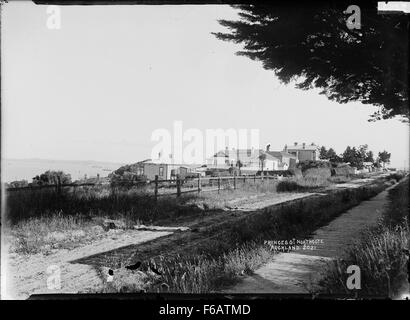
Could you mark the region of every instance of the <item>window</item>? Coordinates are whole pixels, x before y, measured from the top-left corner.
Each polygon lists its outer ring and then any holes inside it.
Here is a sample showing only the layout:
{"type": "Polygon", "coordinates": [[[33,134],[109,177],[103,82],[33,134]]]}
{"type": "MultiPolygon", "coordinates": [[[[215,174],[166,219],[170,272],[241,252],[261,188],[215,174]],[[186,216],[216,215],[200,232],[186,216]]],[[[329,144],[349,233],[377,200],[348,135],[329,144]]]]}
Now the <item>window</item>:
{"type": "Polygon", "coordinates": [[[164,167],[159,167],[159,176],[163,176],[164,172],[164,167]]]}
{"type": "Polygon", "coordinates": [[[138,167],[137,170],[137,175],[142,176],[140,175],[144,175],[144,168],[142,167],[138,167]]]}

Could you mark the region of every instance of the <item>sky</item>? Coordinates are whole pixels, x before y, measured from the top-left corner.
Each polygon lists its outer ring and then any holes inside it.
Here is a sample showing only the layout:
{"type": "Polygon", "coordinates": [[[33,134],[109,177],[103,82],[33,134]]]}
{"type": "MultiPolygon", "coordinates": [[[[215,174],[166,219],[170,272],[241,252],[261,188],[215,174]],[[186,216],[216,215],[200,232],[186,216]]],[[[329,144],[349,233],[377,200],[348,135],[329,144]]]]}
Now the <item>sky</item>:
{"type": "Polygon", "coordinates": [[[318,90],[302,91],[290,85],[281,85],[272,71],[264,70],[260,62],[236,55],[240,45],[218,40],[210,32],[227,31],[218,23],[217,19],[235,19],[238,11],[226,5],[174,6],[60,6],[61,24],[59,29],[49,29],[46,24],[50,17],[46,6],[37,6],[31,2],[22,1],[3,4],[2,20],[2,158],[33,158],[67,160],[89,160],[131,163],[150,158],[152,149],[158,143],[151,140],[152,133],[161,127],[172,132],[174,121],[182,121],[183,129],[196,128],[203,132],[207,129],[259,129],[261,145],[271,144],[271,150],[282,150],[285,144],[304,142],[332,147],[341,154],[347,145],[356,146],[367,144],[374,153],[385,150],[392,152],[391,165],[395,167],[408,166],[409,152],[409,126],[395,119],[372,122],[367,121],[376,108],[359,103],[337,104],[318,94],[318,90]]]}

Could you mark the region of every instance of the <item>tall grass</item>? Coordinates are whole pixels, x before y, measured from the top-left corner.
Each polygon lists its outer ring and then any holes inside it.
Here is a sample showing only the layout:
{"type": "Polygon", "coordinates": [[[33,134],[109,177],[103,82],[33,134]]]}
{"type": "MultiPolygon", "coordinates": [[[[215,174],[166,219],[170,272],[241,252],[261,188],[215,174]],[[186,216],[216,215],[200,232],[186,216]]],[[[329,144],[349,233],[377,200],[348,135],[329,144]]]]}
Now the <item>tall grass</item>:
{"type": "MultiPolygon", "coordinates": [[[[188,257],[180,254],[172,256],[161,256],[154,260],[153,258],[148,262],[161,273],[160,277],[148,273],[145,282],[140,279],[119,276],[114,278],[114,284],[106,287],[101,290],[105,292],[123,292],[137,292],[141,290],[152,292],[195,293],[212,293],[219,289],[236,283],[241,276],[249,274],[272,257],[272,251],[266,246],[252,242],[240,246],[230,251],[217,256],[206,254],[188,257]]],[[[121,276],[121,270],[117,273],[121,276]]]]}
{"type": "Polygon", "coordinates": [[[179,198],[171,197],[160,197],[157,202],[145,189],[137,188],[113,188],[102,186],[96,186],[94,187],[64,188],[61,194],[52,189],[24,190],[9,192],[6,196],[5,200],[6,218],[9,224],[13,224],[26,219],[36,217],[52,216],[56,213],[66,216],[69,215],[82,215],[83,218],[95,216],[116,217],[120,215],[126,216],[134,221],[141,220],[148,222],[168,217],[173,214],[182,215],[188,213],[180,204],[185,202],[193,196],[185,195],[179,198]]]}
{"type": "Polygon", "coordinates": [[[277,192],[289,192],[296,191],[300,192],[307,191],[311,191],[315,189],[322,188],[330,185],[328,178],[320,176],[315,177],[313,176],[306,177],[296,177],[287,179],[279,182],[277,186],[277,192]]]}
{"type": "Polygon", "coordinates": [[[5,231],[9,237],[12,251],[25,254],[47,253],[54,249],[72,248],[80,244],[100,237],[103,233],[102,225],[105,219],[117,219],[125,229],[131,228],[140,223],[150,223],[164,219],[171,219],[179,216],[190,215],[196,212],[194,208],[181,205],[191,199],[192,195],[184,195],[178,199],[174,197],[160,197],[157,202],[152,197],[147,195],[144,189],[126,189],[99,187],[83,187],[75,189],[66,187],[60,195],[52,189],[23,190],[7,193],[5,204],[6,211],[4,217],[5,231]]]}
{"type": "Polygon", "coordinates": [[[53,215],[26,219],[18,222],[9,230],[11,237],[10,243],[11,247],[11,251],[24,254],[33,254],[41,252],[46,254],[54,249],[69,248],[73,246],[77,242],[96,237],[103,232],[102,227],[96,228],[95,222],[81,215],[71,216],[65,216],[60,212],[53,215]]]}
{"type": "Polygon", "coordinates": [[[406,178],[397,186],[389,191],[389,204],[387,210],[384,212],[382,220],[378,226],[365,232],[359,242],[355,245],[347,250],[343,259],[336,260],[327,270],[324,277],[319,284],[321,292],[353,295],[356,293],[347,289],[346,284],[347,277],[346,270],[349,265],[356,265],[360,267],[362,279],[361,281],[362,287],[358,294],[363,295],[376,295],[386,297],[396,297],[403,289],[403,285],[407,280],[407,258],[404,250],[408,250],[410,242],[409,222],[408,218],[409,210],[409,179],[406,178]]]}

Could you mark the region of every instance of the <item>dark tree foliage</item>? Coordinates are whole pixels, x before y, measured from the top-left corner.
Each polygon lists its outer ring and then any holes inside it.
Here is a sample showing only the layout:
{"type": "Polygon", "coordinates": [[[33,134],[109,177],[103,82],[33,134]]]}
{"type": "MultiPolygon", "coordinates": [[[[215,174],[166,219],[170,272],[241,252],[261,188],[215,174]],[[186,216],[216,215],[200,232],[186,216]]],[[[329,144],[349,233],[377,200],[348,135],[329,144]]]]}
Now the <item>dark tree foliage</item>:
{"type": "Polygon", "coordinates": [[[383,165],[384,167],[384,164],[389,163],[390,163],[390,161],[391,153],[388,152],[384,150],[383,152],[379,152],[378,155],[378,157],[379,161],[383,163],[383,165]]]}
{"type": "Polygon", "coordinates": [[[375,162],[373,153],[372,151],[368,151],[366,154],[364,161],[366,162],[370,162],[374,163],[375,162]]]}
{"type": "Polygon", "coordinates": [[[49,170],[39,175],[37,175],[37,176],[33,178],[32,185],[49,185],[61,183],[62,184],[68,184],[72,182],[71,179],[71,175],[67,174],[62,171],[53,171],[49,170]]]}
{"type": "Polygon", "coordinates": [[[408,17],[401,14],[377,14],[377,1],[365,5],[359,4],[361,11],[361,29],[350,30],[346,24],[349,14],[343,13],[351,3],[339,1],[335,2],[315,2],[307,1],[304,5],[295,6],[276,4],[237,5],[241,19],[237,21],[220,20],[221,24],[230,30],[226,33],[215,33],[218,39],[243,44],[244,49],[236,54],[261,61],[265,69],[272,70],[284,84],[295,80],[297,88],[304,89],[319,88],[329,99],[342,103],[356,101],[377,106],[379,110],[370,117],[369,121],[373,121],[401,116],[402,121],[408,122],[409,117],[408,98],[408,17]]]}
{"type": "Polygon", "coordinates": [[[319,159],[326,160],[324,159],[328,159],[328,152],[325,146],[323,146],[320,148],[319,155],[319,159]]]}

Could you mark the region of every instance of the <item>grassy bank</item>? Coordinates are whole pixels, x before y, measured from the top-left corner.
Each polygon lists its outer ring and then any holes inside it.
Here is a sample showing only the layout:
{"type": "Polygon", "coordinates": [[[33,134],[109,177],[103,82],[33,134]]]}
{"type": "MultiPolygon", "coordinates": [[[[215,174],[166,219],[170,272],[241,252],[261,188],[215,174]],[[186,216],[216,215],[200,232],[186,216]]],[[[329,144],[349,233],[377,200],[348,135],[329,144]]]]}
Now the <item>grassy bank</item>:
{"type": "Polygon", "coordinates": [[[105,219],[113,219],[119,222],[123,229],[133,228],[135,224],[143,223],[148,224],[161,219],[170,219],[199,212],[199,208],[183,206],[194,197],[187,194],[179,198],[171,197],[160,197],[156,203],[152,197],[146,195],[142,189],[117,190],[113,191],[104,187],[86,187],[75,190],[67,188],[60,195],[49,189],[15,191],[9,194],[6,198],[5,230],[10,239],[11,251],[24,254],[47,253],[54,249],[72,248],[104,236],[105,232],[103,228],[105,219]]]}
{"type": "Polygon", "coordinates": [[[347,276],[346,272],[348,265],[356,265],[360,267],[361,271],[361,290],[358,291],[359,296],[372,295],[387,297],[395,297],[404,291],[404,285],[407,280],[407,258],[404,250],[408,250],[410,242],[409,222],[408,218],[409,212],[409,179],[407,178],[400,182],[397,186],[389,191],[389,204],[384,213],[383,218],[378,226],[365,232],[359,242],[354,246],[346,251],[344,259],[340,259],[336,261],[330,266],[320,284],[322,293],[355,295],[356,293],[346,287],[347,276]]]}

